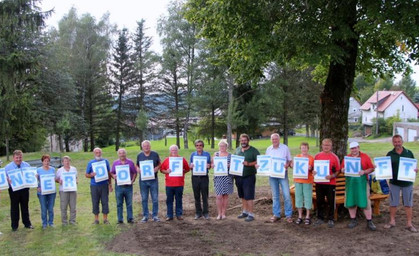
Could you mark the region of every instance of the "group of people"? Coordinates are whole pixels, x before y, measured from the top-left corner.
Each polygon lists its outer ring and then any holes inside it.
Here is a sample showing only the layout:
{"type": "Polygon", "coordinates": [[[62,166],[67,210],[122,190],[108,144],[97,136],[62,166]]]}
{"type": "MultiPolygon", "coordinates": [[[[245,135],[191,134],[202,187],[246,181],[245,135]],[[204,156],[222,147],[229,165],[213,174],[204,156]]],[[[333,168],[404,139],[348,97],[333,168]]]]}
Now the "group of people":
{"type": "MultiPolygon", "coordinates": [[[[180,157],[178,146],[172,145],[169,149],[169,156],[162,162],[157,152],[151,150],[151,142],[146,140],[141,143],[142,151],[138,155],[135,163],[127,157],[126,149],[118,149],[118,158],[110,167],[109,160],[102,158],[102,150],[98,148],[93,149],[94,159],[88,162],[85,177],[90,179],[90,187],[94,224],[99,224],[100,205],[104,224],[109,224],[109,192],[113,191],[112,179],[115,179],[115,192],[117,207],[117,222],[123,224],[123,205],[126,204],[126,222],[135,223],[132,207],[133,193],[133,185],[138,175],[141,195],[143,215],[141,222],[145,223],[149,220],[160,222],[158,198],[159,189],[158,176],[159,171],[165,175],[165,185],[167,210],[165,221],[172,221],[175,217],[179,220],[183,220],[183,211],[182,202],[185,174],[194,168],[194,157],[206,157],[206,173],[202,175],[191,175],[191,181],[195,202],[195,220],[202,218],[209,220],[209,170],[214,167],[214,157],[227,157],[227,165],[229,170],[232,154],[228,152],[228,143],[224,139],[219,142],[219,150],[212,156],[204,150],[204,142],[197,139],[194,144],[196,151],[191,154],[189,161],[182,157],[183,174],[179,176],[171,175],[170,157],[180,157]],[[126,185],[118,185],[116,171],[118,165],[128,165],[131,183],[126,185]],[[141,161],[151,160],[153,164],[154,179],[141,180],[141,161]],[[96,182],[94,164],[105,160],[108,176],[106,180],[96,182]],[[148,204],[149,196],[152,202],[152,211],[150,216],[148,204]]],[[[321,144],[321,151],[314,156],[309,155],[309,144],[304,142],[300,146],[300,153],[296,157],[308,158],[309,172],[307,179],[294,178],[295,190],[295,205],[298,211],[298,216],[294,221],[288,174],[288,168],[293,168],[293,162],[289,148],[280,142],[280,135],[275,133],[271,135],[272,145],[266,149],[266,155],[285,159],[285,178],[268,177],[272,193],[272,216],[268,221],[273,223],[281,220],[281,205],[280,198],[282,193],[285,219],[290,223],[310,225],[312,204],[313,184],[315,184],[317,211],[317,219],[314,225],[321,225],[327,222],[328,227],[334,228],[334,221],[336,177],[345,171],[345,166],[332,151],[333,141],[325,138],[321,144]],[[315,182],[314,160],[329,160],[329,172],[325,182],[315,182]],[[304,207],[307,212],[303,218],[304,207]]],[[[254,209],[257,163],[258,150],[250,145],[250,137],[246,134],[240,134],[240,147],[235,150],[234,155],[244,156],[242,176],[232,175],[214,176],[214,189],[216,196],[217,220],[224,220],[227,215],[228,197],[233,193],[235,184],[242,203],[242,211],[237,217],[248,222],[255,220],[254,209]]],[[[361,170],[358,177],[346,177],[345,206],[349,211],[351,220],[347,227],[354,228],[358,223],[356,218],[357,208],[363,209],[367,222],[367,228],[374,231],[376,227],[372,221],[371,201],[369,199],[368,175],[373,172],[375,168],[369,156],[361,151],[358,142],[351,142],[349,156],[361,158],[361,170]]],[[[412,151],[403,147],[403,141],[401,135],[395,135],[392,139],[394,148],[386,155],[391,157],[393,177],[390,181],[390,221],[383,227],[388,229],[396,225],[395,218],[401,192],[407,219],[406,228],[412,232],[418,232],[412,223],[413,183],[397,179],[400,157],[414,158],[412,151]]],[[[59,185],[61,220],[63,225],[76,224],[76,211],[77,191],[67,192],[62,189],[62,176],[63,172],[78,171],[71,164],[71,159],[67,156],[63,157],[63,166],[56,171],[50,164],[50,155],[42,155],[42,167],[37,169],[37,177],[46,174],[55,174],[55,180],[59,185]],[[70,218],[66,215],[69,207],[70,218]]],[[[12,230],[17,231],[19,224],[19,208],[22,215],[22,221],[26,229],[33,229],[29,216],[28,206],[29,198],[29,188],[14,191],[9,187],[11,224],[12,230]]],[[[55,193],[44,195],[38,185],[38,196],[41,207],[42,228],[54,225],[54,211],[55,193]]],[[[22,151],[16,149],[13,153],[13,161],[5,167],[6,172],[30,166],[22,160],[22,151]]]]}

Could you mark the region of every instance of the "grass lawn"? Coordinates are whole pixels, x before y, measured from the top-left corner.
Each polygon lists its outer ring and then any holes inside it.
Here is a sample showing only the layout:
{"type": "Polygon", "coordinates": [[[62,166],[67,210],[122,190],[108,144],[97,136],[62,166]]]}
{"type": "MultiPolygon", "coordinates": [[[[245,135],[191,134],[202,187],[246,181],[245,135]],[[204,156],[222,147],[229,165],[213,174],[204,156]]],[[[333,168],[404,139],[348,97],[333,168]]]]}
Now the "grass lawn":
{"type": "MultiPolygon", "coordinates": [[[[96,255],[120,255],[104,251],[105,244],[125,228],[116,225],[116,203],[114,193],[110,193],[110,210],[109,219],[112,225],[92,225],[93,217],[91,210],[91,201],[89,184],[90,180],[84,177],[85,168],[88,161],[94,156],[92,152],[67,153],[72,159],[72,165],[78,169],[79,177],[77,209],[77,226],[70,226],[62,227],[60,219],[59,198],[58,193],[55,203],[55,228],[41,229],[40,208],[35,189],[31,189],[30,201],[29,206],[31,217],[35,230],[26,230],[20,221],[18,232],[12,232],[10,226],[10,215],[9,196],[7,191],[0,191],[0,231],[4,232],[0,237],[0,247],[3,255],[96,255]]],[[[373,157],[383,156],[393,147],[388,143],[362,143],[361,150],[373,157]]],[[[292,155],[299,153],[299,144],[303,141],[308,141],[311,146],[310,152],[313,156],[318,150],[315,146],[315,140],[311,138],[299,137],[289,137],[289,145],[292,155]]],[[[152,141],[152,149],[158,152],[163,160],[168,154],[168,147],[176,141],[170,138],[166,147],[163,141],[152,141]]],[[[133,141],[127,144],[128,157],[135,161],[140,148],[133,141]]],[[[255,146],[263,154],[270,143],[269,139],[251,141],[251,145],[255,146]]],[[[111,163],[118,158],[113,146],[103,149],[105,158],[109,159],[111,163]]],[[[413,151],[419,157],[419,143],[405,143],[405,147],[413,151]]],[[[40,159],[42,152],[24,154],[24,160],[40,159]]],[[[191,143],[191,149],[187,150],[180,149],[180,154],[189,160],[190,155],[194,148],[191,143]]],[[[185,193],[192,193],[189,174],[185,180],[185,193]]],[[[268,179],[260,176],[257,180],[257,186],[268,186],[268,179]]],[[[137,199],[133,208],[135,217],[141,212],[141,206],[137,199]]],[[[164,195],[164,177],[160,173],[160,193],[164,195]]],[[[139,194],[138,178],[134,188],[134,194],[139,194]]],[[[204,148],[212,154],[215,150],[207,146],[204,148]]],[[[210,193],[213,193],[212,178],[210,181],[210,193]]],[[[6,164],[5,157],[1,157],[2,161],[6,164]]],[[[51,156],[61,156],[57,152],[51,156]]],[[[160,217],[164,217],[164,213],[160,211],[160,217]]],[[[418,177],[415,184],[418,184],[418,177]]]]}

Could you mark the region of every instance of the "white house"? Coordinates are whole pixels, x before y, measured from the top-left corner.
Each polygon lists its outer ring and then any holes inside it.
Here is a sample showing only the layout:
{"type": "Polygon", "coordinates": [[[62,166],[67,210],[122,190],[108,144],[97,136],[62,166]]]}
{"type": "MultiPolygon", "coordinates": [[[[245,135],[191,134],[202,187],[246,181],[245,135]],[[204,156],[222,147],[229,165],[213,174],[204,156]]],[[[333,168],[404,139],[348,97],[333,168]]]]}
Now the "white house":
{"type": "Polygon", "coordinates": [[[362,123],[365,128],[365,134],[371,134],[371,128],[373,124],[373,119],[377,117],[377,110],[378,112],[378,118],[382,118],[386,119],[393,116],[399,115],[400,119],[405,122],[409,119],[416,119],[418,116],[418,108],[408,96],[402,91],[378,91],[373,94],[361,107],[362,115],[362,123]],[[378,98],[378,104],[376,103],[378,98]]]}
{"type": "Polygon", "coordinates": [[[359,101],[353,97],[350,97],[349,107],[348,114],[348,123],[356,123],[360,121],[361,117],[362,114],[360,109],[361,105],[359,101]]]}

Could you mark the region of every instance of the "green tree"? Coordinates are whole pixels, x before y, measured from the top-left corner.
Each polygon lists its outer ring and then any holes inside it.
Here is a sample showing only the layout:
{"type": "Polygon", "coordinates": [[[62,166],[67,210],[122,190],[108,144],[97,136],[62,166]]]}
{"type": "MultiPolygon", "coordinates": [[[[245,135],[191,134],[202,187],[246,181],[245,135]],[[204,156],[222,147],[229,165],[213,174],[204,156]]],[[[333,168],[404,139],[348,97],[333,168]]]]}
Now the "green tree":
{"type": "Polygon", "coordinates": [[[142,118],[148,118],[147,113],[152,114],[156,112],[155,105],[151,104],[152,100],[150,96],[155,92],[155,90],[153,82],[156,77],[156,73],[155,71],[158,61],[156,54],[152,51],[150,49],[152,42],[152,38],[146,35],[146,31],[145,20],[137,21],[137,28],[133,38],[134,43],[134,47],[133,47],[136,71],[134,76],[135,78],[135,95],[134,102],[130,105],[134,106],[132,113],[138,113],[133,119],[136,119],[136,128],[138,131],[140,143],[144,140],[144,136],[147,126],[147,120],[143,120],[142,118]],[[139,125],[137,124],[146,124],[144,125],[139,125]]]}
{"type": "Polygon", "coordinates": [[[404,75],[397,85],[396,88],[405,92],[407,96],[408,96],[413,100],[415,96],[415,95],[418,91],[416,87],[416,82],[409,76],[411,75],[404,75]]]}
{"type": "Polygon", "coordinates": [[[84,150],[87,151],[90,144],[90,150],[94,150],[96,138],[101,141],[103,146],[107,144],[114,132],[113,126],[109,124],[113,123],[111,107],[113,100],[111,96],[111,89],[108,82],[107,73],[107,68],[111,43],[110,37],[115,28],[109,23],[109,14],[105,15],[98,21],[89,14],[84,14],[79,19],[76,9],[72,8],[59,22],[59,41],[62,51],[65,56],[64,63],[68,66],[75,84],[77,94],[77,108],[73,111],[84,121],[79,125],[83,128],[82,135],[84,142],[84,150]]]}
{"type": "Polygon", "coordinates": [[[134,64],[132,57],[131,44],[127,29],[122,29],[119,33],[118,40],[114,48],[113,59],[110,70],[111,76],[111,82],[113,86],[113,92],[117,95],[115,112],[116,112],[115,142],[115,150],[118,151],[120,144],[120,135],[125,130],[129,123],[127,116],[129,110],[126,106],[127,98],[131,97],[130,93],[134,84],[134,71],[135,73],[134,64]]]}
{"type": "Polygon", "coordinates": [[[419,29],[417,16],[419,6],[415,0],[365,1],[356,0],[310,1],[268,0],[258,1],[188,0],[188,18],[200,26],[201,34],[210,40],[213,47],[217,49],[219,58],[230,65],[232,71],[246,81],[262,75],[262,67],[273,61],[280,63],[294,61],[299,63],[324,66],[328,70],[321,99],[320,138],[330,137],[333,141],[333,150],[342,158],[347,151],[348,125],[347,121],[349,102],[356,71],[388,73],[387,72],[406,70],[408,64],[404,59],[405,55],[411,61],[419,58],[419,41],[418,37],[419,29]]]}
{"type": "Polygon", "coordinates": [[[44,20],[51,12],[41,12],[37,4],[40,1],[15,0],[6,0],[0,2],[0,113],[0,136],[4,142],[7,158],[9,158],[9,146],[22,148],[24,150],[36,150],[39,145],[39,141],[45,139],[45,132],[42,127],[40,118],[32,111],[35,103],[33,95],[36,93],[36,87],[35,78],[39,70],[40,58],[42,43],[41,31],[44,26],[44,20]],[[33,148],[27,146],[36,140],[36,144],[32,143],[33,148]],[[24,145],[26,139],[28,143],[24,145]]]}

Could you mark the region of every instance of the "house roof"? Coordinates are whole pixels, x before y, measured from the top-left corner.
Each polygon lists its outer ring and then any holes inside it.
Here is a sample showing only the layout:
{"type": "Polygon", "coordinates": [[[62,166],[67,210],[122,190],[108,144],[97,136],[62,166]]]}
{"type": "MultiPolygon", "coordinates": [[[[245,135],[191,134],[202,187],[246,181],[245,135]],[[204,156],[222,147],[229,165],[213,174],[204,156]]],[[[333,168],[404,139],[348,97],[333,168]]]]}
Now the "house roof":
{"type": "MultiPolygon", "coordinates": [[[[418,109],[419,110],[419,103],[415,103],[415,104],[418,109]]],[[[418,119],[419,117],[419,111],[418,112],[418,119]]]]}
{"type": "Polygon", "coordinates": [[[419,109],[417,105],[415,105],[407,95],[402,91],[378,91],[378,92],[376,92],[362,105],[360,109],[363,110],[369,110],[373,104],[377,104],[377,93],[378,93],[378,112],[383,112],[402,94],[414,105],[419,109]]]}

